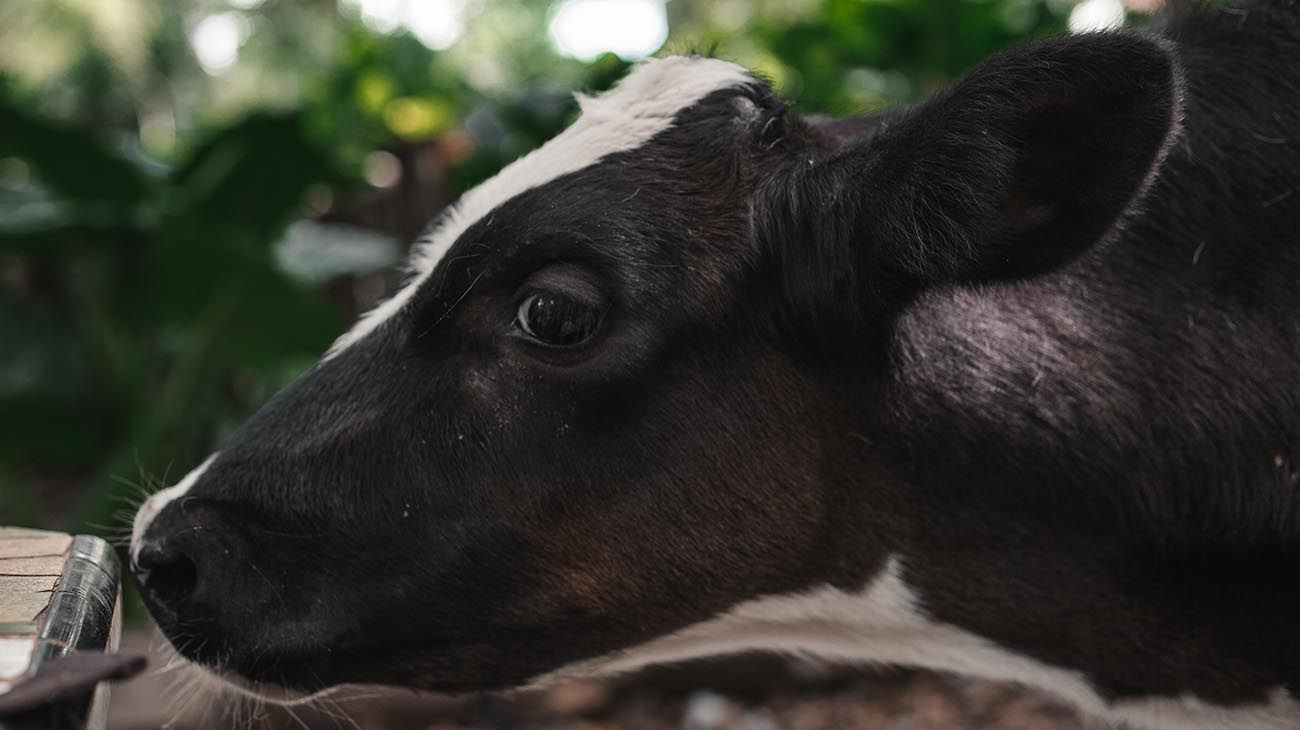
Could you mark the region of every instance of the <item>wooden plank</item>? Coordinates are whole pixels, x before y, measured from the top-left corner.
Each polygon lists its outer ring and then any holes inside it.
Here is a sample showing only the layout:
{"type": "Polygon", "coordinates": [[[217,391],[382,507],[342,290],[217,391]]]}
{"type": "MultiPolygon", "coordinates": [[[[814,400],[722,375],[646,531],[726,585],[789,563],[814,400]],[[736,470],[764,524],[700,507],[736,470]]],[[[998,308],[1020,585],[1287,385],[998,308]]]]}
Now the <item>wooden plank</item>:
{"type": "Polygon", "coordinates": [[[41,592],[18,592],[12,593],[0,592],[0,624],[13,623],[35,622],[40,613],[45,610],[53,593],[41,592]]]}
{"type": "Polygon", "coordinates": [[[7,526],[0,526],[0,540],[20,538],[26,538],[41,537],[57,535],[64,535],[64,533],[27,528],[23,528],[7,526]]]}
{"type": "Polygon", "coordinates": [[[58,581],[58,576],[0,576],[0,593],[24,592],[29,593],[48,593],[54,590],[58,581]]]}
{"type": "Polygon", "coordinates": [[[62,556],[68,551],[73,539],[71,535],[52,533],[46,535],[13,537],[0,541],[0,559],[7,558],[62,556]]]}
{"type": "Polygon", "coordinates": [[[56,576],[61,575],[65,561],[64,555],[45,557],[32,557],[0,558],[0,576],[56,576]]]}
{"type": "Polygon", "coordinates": [[[35,634],[39,628],[37,619],[46,609],[62,573],[73,538],[66,534],[16,528],[0,528],[0,634],[35,634]]]}

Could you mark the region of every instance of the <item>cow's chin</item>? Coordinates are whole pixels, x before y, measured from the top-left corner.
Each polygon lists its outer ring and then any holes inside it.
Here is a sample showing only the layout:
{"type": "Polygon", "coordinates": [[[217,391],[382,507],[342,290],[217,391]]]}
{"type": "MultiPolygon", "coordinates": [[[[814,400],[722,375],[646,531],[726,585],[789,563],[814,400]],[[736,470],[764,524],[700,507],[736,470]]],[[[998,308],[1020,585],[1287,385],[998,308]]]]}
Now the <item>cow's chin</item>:
{"type": "Polygon", "coordinates": [[[266,681],[250,679],[233,671],[186,658],[167,641],[163,640],[163,652],[168,658],[163,672],[176,676],[172,683],[175,703],[187,705],[196,704],[201,706],[219,700],[239,699],[244,704],[290,707],[309,705],[345,690],[349,685],[337,685],[311,691],[305,691],[266,681]]]}
{"type": "Polygon", "coordinates": [[[184,665],[177,670],[192,676],[195,688],[204,693],[229,697],[236,697],[256,703],[290,707],[309,704],[342,690],[341,685],[308,692],[294,689],[269,682],[248,679],[234,672],[180,658],[179,663],[184,665]]]}
{"type": "Polygon", "coordinates": [[[292,706],[308,704],[341,690],[342,685],[306,692],[263,681],[251,680],[232,672],[202,667],[201,671],[209,672],[215,680],[228,686],[228,691],[258,702],[282,706],[292,706]]]}

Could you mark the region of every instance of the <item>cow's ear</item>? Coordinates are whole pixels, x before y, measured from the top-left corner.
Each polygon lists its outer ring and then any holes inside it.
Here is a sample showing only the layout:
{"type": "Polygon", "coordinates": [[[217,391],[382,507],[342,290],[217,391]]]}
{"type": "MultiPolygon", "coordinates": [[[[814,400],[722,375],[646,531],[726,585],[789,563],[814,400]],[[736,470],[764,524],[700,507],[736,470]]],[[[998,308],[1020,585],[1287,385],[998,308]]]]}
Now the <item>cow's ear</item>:
{"type": "Polygon", "coordinates": [[[1026,277],[1060,266],[1099,241],[1153,177],[1177,129],[1180,76],[1170,50],[1158,40],[1131,34],[1093,34],[1033,42],[992,57],[953,87],[884,123],[872,138],[844,147],[825,160],[805,160],[775,185],[763,219],[788,302],[804,328],[842,328],[867,323],[906,294],[933,283],[1026,277]],[[845,314],[863,321],[843,322],[845,314]]]}

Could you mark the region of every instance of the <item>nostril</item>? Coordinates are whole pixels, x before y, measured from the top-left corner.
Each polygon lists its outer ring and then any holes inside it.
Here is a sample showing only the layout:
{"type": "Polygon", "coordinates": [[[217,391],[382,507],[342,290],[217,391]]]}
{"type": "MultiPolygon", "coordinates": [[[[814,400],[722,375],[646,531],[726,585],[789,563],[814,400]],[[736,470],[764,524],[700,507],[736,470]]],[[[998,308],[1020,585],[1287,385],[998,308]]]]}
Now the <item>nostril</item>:
{"type": "Polygon", "coordinates": [[[197,566],[193,559],[183,551],[165,543],[151,542],[142,546],[135,560],[135,572],[145,590],[161,604],[175,608],[189,600],[194,592],[198,579],[197,566]]]}

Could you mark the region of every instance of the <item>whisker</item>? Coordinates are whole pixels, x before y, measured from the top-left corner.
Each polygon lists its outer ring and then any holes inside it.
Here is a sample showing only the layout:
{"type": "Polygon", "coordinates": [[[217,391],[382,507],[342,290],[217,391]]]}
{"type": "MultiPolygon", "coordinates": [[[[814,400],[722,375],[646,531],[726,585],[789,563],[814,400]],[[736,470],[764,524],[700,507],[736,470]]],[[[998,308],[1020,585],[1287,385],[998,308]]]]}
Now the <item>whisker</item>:
{"type": "Polygon", "coordinates": [[[283,706],[283,708],[292,720],[293,719],[304,730],[312,730],[296,713],[291,706],[287,705],[283,706]]]}

